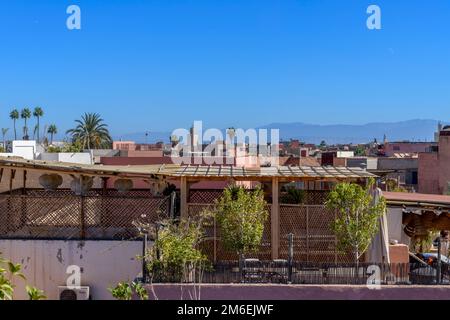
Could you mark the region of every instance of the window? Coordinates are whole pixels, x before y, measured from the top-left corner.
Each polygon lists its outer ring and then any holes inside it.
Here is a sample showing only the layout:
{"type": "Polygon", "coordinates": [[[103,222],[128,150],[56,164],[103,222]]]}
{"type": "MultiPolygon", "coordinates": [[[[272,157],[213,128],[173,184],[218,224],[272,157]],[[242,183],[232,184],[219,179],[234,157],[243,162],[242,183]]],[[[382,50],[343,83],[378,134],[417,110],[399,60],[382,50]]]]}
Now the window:
{"type": "Polygon", "coordinates": [[[412,173],[411,180],[411,184],[418,184],[418,173],[417,171],[413,171],[412,173]]]}

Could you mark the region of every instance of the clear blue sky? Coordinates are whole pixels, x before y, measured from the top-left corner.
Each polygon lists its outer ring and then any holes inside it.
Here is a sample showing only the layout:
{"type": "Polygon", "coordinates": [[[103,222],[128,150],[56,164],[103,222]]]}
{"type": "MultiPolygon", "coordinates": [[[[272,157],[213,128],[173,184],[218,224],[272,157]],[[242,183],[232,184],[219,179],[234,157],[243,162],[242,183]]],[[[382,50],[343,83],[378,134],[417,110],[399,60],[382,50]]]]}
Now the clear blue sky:
{"type": "Polygon", "coordinates": [[[0,2],[0,127],[13,127],[8,115],[12,107],[41,106],[45,112],[44,123],[56,123],[60,131],[67,130],[84,111],[98,111],[108,123],[114,135],[142,131],[168,131],[178,127],[188,127],[193,120],[203,120],[208,127],[251,127],[274,122],[340,123],[351,124],[379,121],[395,121],[415,118],[450,119],[450,0],[423,1],[303,0],[263,1],[199,0],[93,1],[65,1],[13,0],[0,2]],[[80,5],[82,12],[82,30],[72,32],[66,28],[66,7],[71,4],[80,5]],[[369,4],[378,4],[382,11],[382,31],[369,31],[366,27],[366,9],[369,4]]]}

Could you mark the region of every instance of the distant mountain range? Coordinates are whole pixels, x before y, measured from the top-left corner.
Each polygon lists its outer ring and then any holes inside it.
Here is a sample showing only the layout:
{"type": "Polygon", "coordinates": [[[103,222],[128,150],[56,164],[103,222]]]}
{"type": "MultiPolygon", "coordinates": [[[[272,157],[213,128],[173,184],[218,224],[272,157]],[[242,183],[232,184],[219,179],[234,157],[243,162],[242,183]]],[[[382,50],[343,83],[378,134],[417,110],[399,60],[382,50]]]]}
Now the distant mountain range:
{"type": "Polygon", "coordinates": [[[415,119],[398,122],[384,122],[370,123],[359,125],[344,125],[340,124],[332,125],[320,125],[301,123],[273,123],[260,128],[276,128],[280,129],[280,137],[282,140],[293,139],[298,139],[310,143],[319,143],[324,139],[328,144],[345,143],[361,143],[373,141],[375,137],[378,141],[382,141],[384,135],[386,135],[388,141],[401,141],[405,140],[414,141],[430,141],[434,139],[434,133],[437,129],[439,120],[429,120],[415,119]]]}
{"type": "Polygon", "coordinates": [[[121,135],[113,135],[113,139],[116,140],[130,141],[134,141],[138,143],[153,143],[161,141],[167,143],[171,140],[170,139],[171,132],[156,132],[150,131],[152,132],[148,132],[148,136],[147,137],[145,132],[141,132],[129,133],[121,135]]]}
{"type": "MultiPolygon", "coordinates": [[[[377,122],[358,125],[345,125],[341,124],[329,125],[324,125],[310,124],[298,122],[294,123],[272,123],[257,128],[266,129],[280,129],[280,140],[298,139],[308,143],[319,143],[324,139],[328,144],[345,143],[363,143],[375,140],[382,141],[385,134],[389,141],[432,141],[439,121],[427,119],[414,119],[400,122],[377,122]]],[[[131,140],[141,143],[151,143],[159,141],[169,142],[170,132],[152,132],[146,137],[144,132],[137,132],[114,137],[114,139],[131,140]]]]}

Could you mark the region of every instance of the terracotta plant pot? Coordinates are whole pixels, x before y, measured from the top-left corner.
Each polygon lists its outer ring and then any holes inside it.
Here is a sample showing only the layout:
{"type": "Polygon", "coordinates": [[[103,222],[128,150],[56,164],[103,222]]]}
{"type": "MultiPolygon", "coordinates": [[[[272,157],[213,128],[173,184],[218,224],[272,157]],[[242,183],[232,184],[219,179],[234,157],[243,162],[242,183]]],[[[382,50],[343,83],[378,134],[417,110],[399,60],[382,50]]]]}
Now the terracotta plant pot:
{"type": "Polygon", "coordinates": [[[126,192],[132,189],[133,187],[133,182],[131,179],[127,179],[122,178],[115,180],[114,185],[115,189],[122,193],[126,192]]]}
{"type": "Polygon", "coordinates": [[[62,184],[63,180],[63,179],[60,175],[56,174],[44,174],[39,177],[39,182],[42,187],[47,191],[54,191],[62,184]]]}

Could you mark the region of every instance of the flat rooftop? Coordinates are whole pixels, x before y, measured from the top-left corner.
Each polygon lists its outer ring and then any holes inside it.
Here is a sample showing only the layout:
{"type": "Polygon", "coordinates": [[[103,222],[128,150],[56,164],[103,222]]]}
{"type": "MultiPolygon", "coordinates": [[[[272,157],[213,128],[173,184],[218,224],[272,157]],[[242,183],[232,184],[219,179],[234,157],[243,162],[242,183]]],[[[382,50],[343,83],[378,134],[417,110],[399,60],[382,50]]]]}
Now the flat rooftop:
{"type": "Polygon", "coordinates": [[[450,206],[450,196],[446,195],[430,194],[417,193],[395,192],[383,192],[383,196],[385,197],[388,202],[395,203],[413,204],[424,205],[429,204],[450,206]]]}

